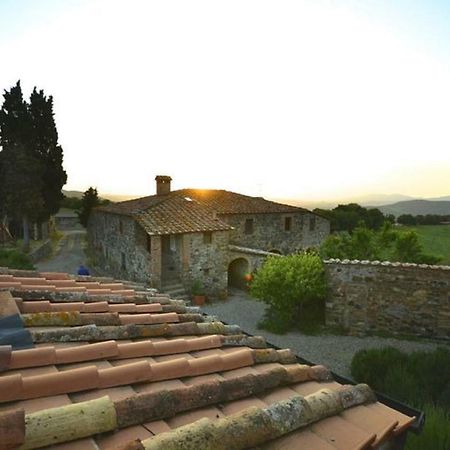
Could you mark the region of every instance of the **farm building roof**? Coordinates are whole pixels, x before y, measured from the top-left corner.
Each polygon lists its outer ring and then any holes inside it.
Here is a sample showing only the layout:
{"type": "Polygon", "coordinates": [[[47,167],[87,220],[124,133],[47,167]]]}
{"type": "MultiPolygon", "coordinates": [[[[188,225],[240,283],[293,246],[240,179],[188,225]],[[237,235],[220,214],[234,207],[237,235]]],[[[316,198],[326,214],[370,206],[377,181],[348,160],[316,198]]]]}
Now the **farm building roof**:
{"type": "Polygon", "coordinates": [[[107,205],[97,208],[97,210],[122,215],[128,215],[134,217],[144,228],[149,234],[170,234],[187,232],[228,230],[233,228],[220,218],[220,215],[234,214],[299,213],[308,212],[305,209],[269,201],[260,197],[253,197],[223,190],[211,190],[184,189],[171,192],[165,195],[155,195],[107,205]]]}

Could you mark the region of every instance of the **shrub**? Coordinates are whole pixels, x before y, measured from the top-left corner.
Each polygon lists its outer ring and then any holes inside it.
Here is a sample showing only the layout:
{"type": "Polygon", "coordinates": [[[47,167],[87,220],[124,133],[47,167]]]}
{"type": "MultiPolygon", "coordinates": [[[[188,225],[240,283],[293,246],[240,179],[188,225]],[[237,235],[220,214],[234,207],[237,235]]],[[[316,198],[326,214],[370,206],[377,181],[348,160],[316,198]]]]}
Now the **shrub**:
{"type": "Polygon", "coordinates": [[[450,413],[444,409],[435,407],[427,404],[423,409],[426,417],[424,429],[420,435],[415,435],[409,432],[405,450],[422,450],[426,449],[439,450],[448,450],[450,447],[450,413]]]}
{"type": "Polygon", "coordinates": [[[381,349],[362,350],[356,353],[351,364],[352,375],[356,381],[368,383],[375,390],[424,410],[426,417],[424,429],[420,436],[409,435],[405,449],[412,450],[426,449],[443,450],[450,448],[450,349],[443,347],[431,352],[415,352],[409,355],[390,347],[381,349]]]}
{"type": "Polygon", "coordinates": [[[353,230],[352,234],[342,233],[330,235],[323,243],[320,248],[321,255],[325,258],[329,258],[370,260],[385,259],[392,261],[420,263],[433,264],[437,264],[441,258],[433,255],[425,254],[419,241],[418,234],[413,231],[405,231],[393,229],[392,225],[386,221],[381,230],[377,231],[369,229],[362,223],[353,230]]]}
{"type": "Polygon", "coordinates": [[[282,257],[274,257],[268,258],[256,274],[250,288],[251,295],[267,304],[266,315],[263,325],[275,332],[283,332],[291,328],[302,315],[303,306],[317,302],[324,298],[327,290],[324,267],[320,257],[316,254],[308,253],[301,253],[282,257]]]}
{"type": "Polygon", "coordinates": [[[4,249],[0,249],[0,266],[2,266],[17,269],[24,269],[33,270],[34,267],[29,256],[22,252],[18,250],[13,249],[9,250],[4,249]]]}
{"type": "Polygon", "coordinates": [[[444,347],[437,349],[433,352],[415,352],[409,355],[391,347],[380,349],[370,349],[357,352],[352,359],[351,372],[355,380],[359,382],[365,382],[377,390],[405,402],[419,406],[427,402],[450,408],[450,350],[444,347]]]}
{"type": "Polygon", "coordinates": [[[386,347],[381,349],[367,349],[359,351],[354,355],[351,364],[351,372],[354,379],[369,384],[373,389],[388,393],[384,391],[384,382],[389,368],[398,365],[402,365],[405,361],[405,355],[398,350],[392,347],[386,347]]]}

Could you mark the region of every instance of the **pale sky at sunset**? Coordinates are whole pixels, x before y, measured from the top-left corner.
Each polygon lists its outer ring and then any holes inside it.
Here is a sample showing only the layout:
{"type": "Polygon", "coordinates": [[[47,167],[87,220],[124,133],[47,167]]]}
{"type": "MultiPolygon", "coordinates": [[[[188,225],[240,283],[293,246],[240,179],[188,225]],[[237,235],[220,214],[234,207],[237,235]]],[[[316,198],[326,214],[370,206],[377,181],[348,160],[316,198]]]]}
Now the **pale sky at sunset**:
{"type": "Polygon", "coordinates": [[[111,0],[0,0],[0,90],[9,89],[20,78],[26,98],[35,85],[54,97],[59,140],[64,149],[69,190],[86,190],[91,184],[104,193],[153,195],[155,174],[171,175],[174,189],[185,187],[221,188],[271,198],[328,199],[359,196],[370,193],[396,193],[424,197],[450,196],[450,2],[434,0],[294,0],[117,1],[111,0]]]}

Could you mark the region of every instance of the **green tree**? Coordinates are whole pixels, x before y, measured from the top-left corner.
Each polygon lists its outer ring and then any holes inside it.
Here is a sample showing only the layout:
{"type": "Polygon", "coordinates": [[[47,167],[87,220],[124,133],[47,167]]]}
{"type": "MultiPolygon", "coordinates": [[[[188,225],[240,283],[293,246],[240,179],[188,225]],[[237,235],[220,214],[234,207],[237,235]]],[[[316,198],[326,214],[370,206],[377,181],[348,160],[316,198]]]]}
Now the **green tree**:
{"type": "Polygon", "coordinates": [[[328,258],[351,259],[365,259],[372,260],[380,258],[380,248],[376,232],[367,228],[362,221],[359,226],[355,228],[352,234],[345,232],[333,234],[327,237],[321,247],[320,252],[323,257],[328,258]]]}
{"type": "Polygon", "coordinates": [[[24,250],[29,251],[29,227],[30,221],[35,220],[43,207],[42,188],[42,179],[43,169],[40,162],[30,149],[29,145],[32,127],[27,105],[23,98],[20,81],[9,91],[4,91],[4,100],[0,114],[0,142],[2,147],[1,156],[1,166],[0,189],[4,198],[3,207],[7,215],[22,221],[24,244],[24,250]]]}
{"type": "Polygon", "coordinates": [[[384,216],[380,210],[376,208],[372,208],[368,209],[355,203],[351,203],[349,204],[342,204],[331,210],[316,209],[313,211],[327,218],[331,221],[331,231],[346,231],[350,233],[362,223],[368,228],[375,230],[380,229],[386,220],[393,221],[393,216],[384,216]]]}
{"type": "Polygon", "coordinates": [[[403,214],[398,217],[397,220],[398,223],[404,225],[417,225],[417,221],[415,217],[413,215],[409,214],[403,214]]]}
{"type": "Polygon", "coordinates": [[[30,97],[29,109],[31,124],[30,148],[35,152],[36,156],[42,164],[43,170],[42,195],[44,202],[44,208],[41,216],[41,220],[47,220],[51,215],[56,213],[59,209],[63,198],[62,189],[67,180],[67,175],[63,168],[63,152],[61,146],[58,145],[58,135],[54,118],[53,107],[53,100],[52,96],[47,98],[44,94],[43,90],[37,91],[35,87],[30,97]]]}
{"type": "Polygon", "coordinates": [[[362,222],[351,234],[345,233],[336,233],[329,236],[320,247],[320,253],[322,257],[329,258],[369,260],[386,259],[392,261],[419,263],[436,264],[441,258],[425,254],[419,240],[417,233],[413,231],[395,230],[389,222],[385,223],[380,231],[369,230],[362,222]]]}
{"type": "Polygon", "coordinates": [[[266,317],[270,317],[274,331],[284,332],[297,322],[302,315],[303,306],[324,298],[327,291],[327,286],[323,264],[321,258],[316,254],[301,253],[282,257],[269,257],[255,275],[250,288],[251,295],[264,302],[269,306],[266,317]]]}
{"type": "Polygon", "coordinates": [[[85,227],[87,227],[90,214],[93,208],[100,205],[100,201],[98,196],[97,189],[91,187],[86,191],[85,191],[81,200],[81,207],[78,213],[79,219],[81,224],[85,227]]]}

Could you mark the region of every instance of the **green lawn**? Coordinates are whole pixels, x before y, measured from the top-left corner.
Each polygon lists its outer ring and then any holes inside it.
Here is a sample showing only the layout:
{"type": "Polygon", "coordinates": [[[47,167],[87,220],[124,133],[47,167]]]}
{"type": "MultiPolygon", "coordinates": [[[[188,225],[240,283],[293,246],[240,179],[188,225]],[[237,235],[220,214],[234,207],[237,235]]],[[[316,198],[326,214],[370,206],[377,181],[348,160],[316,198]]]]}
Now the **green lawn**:
{"type": "Polygon", "coordinates": [[[403,227],[401,228],[415,231],[418,233],[420,242],[422,244],[425,253],[440,256],[442,260],[440,264],[450,264],[450,225],[418,225],[420,226],[403,227]]]}

